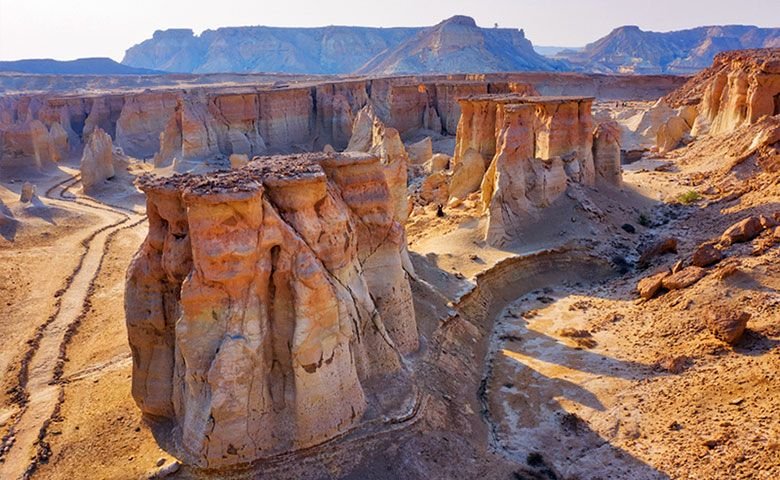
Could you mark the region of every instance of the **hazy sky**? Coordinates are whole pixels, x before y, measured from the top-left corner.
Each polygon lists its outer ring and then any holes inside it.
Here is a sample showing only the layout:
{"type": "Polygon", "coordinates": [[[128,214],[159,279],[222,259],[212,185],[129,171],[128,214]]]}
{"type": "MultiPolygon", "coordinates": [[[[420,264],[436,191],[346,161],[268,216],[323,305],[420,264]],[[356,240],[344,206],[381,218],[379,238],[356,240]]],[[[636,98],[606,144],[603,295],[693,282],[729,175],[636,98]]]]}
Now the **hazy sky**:
{"type": "Polygon", "coordinates": [[[714,24],[752,24],[768,27],[780,27],[780,0],[434,0],[274,0],[270,2],[243,0],[0,0],[0,60],[27,58],[69,59],[94,56],[107,56],[121,62],[125,49],[151,36],[155,30],[178,27],[192,28],[196,32],[226,26],[259,25],[288,26],[359,25],[372,26],[415,26],[432,25],[449,16],[460,14],[473,16],[479,25],[524,28],[528,38],[536,45],[581,46],[606,34],[617,25],[635,24],[646,30],[665,31],[714,24]]]}

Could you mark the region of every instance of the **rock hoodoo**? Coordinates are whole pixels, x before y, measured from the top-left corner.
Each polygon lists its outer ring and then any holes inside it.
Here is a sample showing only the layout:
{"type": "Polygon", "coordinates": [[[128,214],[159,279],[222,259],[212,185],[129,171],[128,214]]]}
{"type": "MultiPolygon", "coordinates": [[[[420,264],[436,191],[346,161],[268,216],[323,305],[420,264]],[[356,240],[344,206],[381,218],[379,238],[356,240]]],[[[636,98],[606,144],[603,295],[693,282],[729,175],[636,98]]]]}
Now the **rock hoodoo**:
{"type": "Polygon", "coordinates": [[[418,339],[410,287],[401,259],[403,227],[396,219],[390,186],[378,156],[364,153],[320,153],[295,156],[258,158],[237,170],[204,175],[178,175],[167,178],[144,177],[139,185],[147,195],[149,234],[130,266],[127,277],[125,312],[133,358],[133,395],[147,418],[170,420],[183,460],[207,468],[241,464],[318,444],[373,420],[386,421],[408,411],[416,396],[402,364],[402,355],[417,349],[418,339]]]}
{"type": "Polygon", "coordinates": [[[486,239],[491,244],[507,243],[537,211],[548,206],[563,194],[570,182],[593,186],[598,182],[613,185],[620,185],[620,131],[615,124],[602,125],[595,129],[591,113],[592,97],[552,97],[505,94],[471,96],[460,100],[462,114],[458,129],[451,186],[451,196],[459,198],[481,187],[482,206],[488,215],[486,239]],[[484,175],[472,166],[475,157],[484,161],[484,175]],[[457,181],[459,169],[469,172],[462,175],[464,181],[457,181]],[[467,182],[475,176],[477,181],[467,182]]]}
{"type": "Polygon", "coordinates": [[[81,179],[82,184],[85,190],[89,190],[102,181],[112,177],[115,175],[113,160],[113,146],[111,137],[100,128],[96,128],[90,135],[88,142],[85,146],[80,165],[81,179]]]}

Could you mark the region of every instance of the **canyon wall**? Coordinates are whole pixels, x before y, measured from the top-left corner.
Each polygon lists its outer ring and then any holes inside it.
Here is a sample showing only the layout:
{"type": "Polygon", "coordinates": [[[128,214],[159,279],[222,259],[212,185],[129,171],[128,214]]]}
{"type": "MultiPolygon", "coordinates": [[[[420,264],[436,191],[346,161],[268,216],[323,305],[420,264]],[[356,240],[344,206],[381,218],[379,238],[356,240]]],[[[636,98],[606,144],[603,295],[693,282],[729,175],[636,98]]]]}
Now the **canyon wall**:
{"type": "Polygon", "coordinates": [[[385,169],[377,156],[362,153],[261,157],[238,170],[201,176],[180,174],[169,178],[144,177],[139,185],[146,194],[150,231],[127,272],[125,312],[133,358],[133,395],[147,419],[169,421],[185,462],[209,468],[240,464],[319,444],[375,418],[390,419],[415,396],[401,358],[419,347],[410,287],[402,265],[403,228],[395,219],[395,209],[385,169]]]}
{"type": "Polygon", "coordinates": [[[666,97],[668,103],[673,106],[696,105],[698,112],[691,133],[695,135],[728,133],[742,126],[754,124],[763,117],[780,114],[780,49],[769,49],[734,51],[719,54],[715,57],[712,67],[691,78],[686,84],[666,97]]]}
{"type": "Polygon", "coordinates": [[[67,157],[80,155],[85,139],[97,127],[111,136],[116,146],[130,156],[154,160],[159,165],[169,165],[175,161],[197,160],[240,153],[251,155],[316,150],[329,144],[339,150],[347,147],[356,113],[368,103],[372,104],[378,117],[388,126],[397,129],[401,135],[421,128],[449,136],[456,133],[461,108],[457,100],[468,95],[510,93],[587,93],[608,98],[648,98],[666,93],[680,83],[675,77],[642,78],[595,76],[572,74],[523,73],[433,76],[417,76],[311,82],[277,86],[198,87],[185,90],[149,90],[137,92],[58,96],[46,94],[13,95],[0,98],[0,165],[30,164],[30,159],[43,166],[67,157]]]}

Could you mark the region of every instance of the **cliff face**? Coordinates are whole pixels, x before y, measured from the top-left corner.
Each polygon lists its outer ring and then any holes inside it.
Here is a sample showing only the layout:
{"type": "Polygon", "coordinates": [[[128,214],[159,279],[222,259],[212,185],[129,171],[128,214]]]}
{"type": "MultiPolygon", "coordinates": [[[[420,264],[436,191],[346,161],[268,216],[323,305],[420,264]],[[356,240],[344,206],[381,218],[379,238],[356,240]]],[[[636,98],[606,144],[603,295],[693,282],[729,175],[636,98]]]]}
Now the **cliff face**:
{"type": "Polygon", "coordinates": [[[548,59],[537,54],[520,29],[481,29],[470,17],[454,16],[433,27],[407,28],[326,27],[309,28],[240,27],[208,30],[196,37],[192,30],[178,29],[156,32],[152,38],[128,49],[122,63],[129,66],[157,69],[172,72],[271,72],[325,74],[368,73],[373,74],[494,71],[562,70],[562,63],[548,59]]]}
{"type": "Polygon", "coordinates": [[[741,126],[755,124],[761,117],[780,114],[780,49],[729,52],[717,56],[711,69],[699,76],[695,77],[681,89],[681,93],[690,92],[686,101],[676,95],[671,96],[680,103],[687,101],[695,104],[696,98],[695,92],[702,92],[697,108],[698,112],[692,131],[692,135],[727,133],[741,126]]]}
{"type": "Polygon", "coordinates": [[[494,246],[512,242],[528,223],[559,198],[572,183],[590,186],[599,184],[617,186],[621,184],[620,152],[620,128],[615,124],[602,124],[595,128],[591,112],[593,97],[555,97],[502,94],[470,96],[460,100],[462,115],[459,123],[451,178],[449,182],[450,202],[459,202],[472,192],[480,190],[482,206],[487,215],[486,241],[494,246]]]}
{"type": "Polygon", "coordinates": [[[528,73],[403,77],[362,80],[312,82],[311,86],[255,87],[220,87],[80,96],[59,96],[40,94],[9,96],[0,99],[0,136],[2,165],[30,165],[41,165],[80,153],[86,138],[97,128],[106,132],[126,154],[139,158],[155,158],[156,165],[169,165],[174,161],[198,160],[237,153],[251,155],[318,150],[329,144],[341,151],[348,145],[357,113],[368,103],[372,103],[376,116],[387,126],[396,129],[402,135],[416,128],[454,136],[462,110],[457,99],[470,95],[509,93],[571,93],[602,96],[606,98],[650,98],[667,92],[680,83],[679,79],[670,78],[588,76],[577,74],[528,73]]]}
{"type": "Polygon", "coordinates": [[[373,418],[397,414],[393,408],[414,396],[401,363],[402,355],[418,348],[410,288],[400,261],[403,228],[394,219],[394,209],[383,167],[376,156],[353,153],[261,158],[236,171],[205,176],[178,176],[167,179],[146,178],[140,183],[148,198],[149,235],[128,269],[125,306],[133,361],[133,395],[147,417],[172,420],[186,462],[205,467],[235,465],[320,443],[373,418]],[[381,387],[385,395],[379,403],[375,389],[381,387]]]}
{"type": "Polygon", "coordinates": [[[641,30],[635,26],[625,26],[617,28],[606,36],[588,45],[581,51],[566,50],[557,54],[556,58],[563,59],[581,70],[605,73],[630,73],[651,74],[664,73],[687,74],[696,72],[709,66],[718,53],[729,50],[780,47],[780,28],[760,28],[752,26],[729,25],[700,27],[692,29],[659,33],[641,30]]]}

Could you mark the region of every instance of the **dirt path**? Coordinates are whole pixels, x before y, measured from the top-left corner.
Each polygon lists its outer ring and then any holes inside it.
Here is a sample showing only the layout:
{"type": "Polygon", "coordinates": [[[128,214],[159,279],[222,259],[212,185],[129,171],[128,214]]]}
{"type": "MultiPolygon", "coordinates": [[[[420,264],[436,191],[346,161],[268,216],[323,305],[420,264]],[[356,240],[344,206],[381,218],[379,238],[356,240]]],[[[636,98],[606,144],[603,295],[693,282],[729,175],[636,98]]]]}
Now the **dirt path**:
{"type": "Polygon", "coordinates": [[[89,199],[83,199],[67,191],[78,182],[78,177],[73,176],[52,186],[46,193],[46,201],[74,210],[100,216],[100,226],[81,242],[85,249],[78,265],[58,294],[56,312],[40,326],[35,337],[29,343],[30,349],[19,373],[15,396],[21,408],[14,421],[8,436],[4,439],[0,467],[0,478],[11,480],[31,477],[40,462],[47,461],[50,451],[45,437],[50,423],[57,420],[64,395],[62,387],[62,371],[66,358],[67,346],[90,305],[90,297],[94,288],[94,281],[101,267],[108,243],[118,231],[135,226],[144,221],[145,217],[137,213],[89,199]]]}

